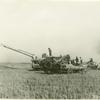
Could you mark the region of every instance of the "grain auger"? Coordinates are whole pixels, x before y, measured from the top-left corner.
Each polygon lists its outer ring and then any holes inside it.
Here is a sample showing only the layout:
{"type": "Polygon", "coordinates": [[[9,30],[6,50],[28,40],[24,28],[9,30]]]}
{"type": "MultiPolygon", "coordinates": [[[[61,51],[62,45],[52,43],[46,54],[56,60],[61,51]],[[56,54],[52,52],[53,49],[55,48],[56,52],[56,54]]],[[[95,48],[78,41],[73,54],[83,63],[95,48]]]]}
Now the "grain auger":
{"type": "Polygon", "coordinates": [[[32,66],[33,70],[34,68],[35,62],[34,64],[35,60],[35,54],[32,54],[23,50],[17,49],[15,49],[6,45],[2,44],[0,45],[3,46],[3,47],[11,50],[22,54],[31,58],[32,66]]]}

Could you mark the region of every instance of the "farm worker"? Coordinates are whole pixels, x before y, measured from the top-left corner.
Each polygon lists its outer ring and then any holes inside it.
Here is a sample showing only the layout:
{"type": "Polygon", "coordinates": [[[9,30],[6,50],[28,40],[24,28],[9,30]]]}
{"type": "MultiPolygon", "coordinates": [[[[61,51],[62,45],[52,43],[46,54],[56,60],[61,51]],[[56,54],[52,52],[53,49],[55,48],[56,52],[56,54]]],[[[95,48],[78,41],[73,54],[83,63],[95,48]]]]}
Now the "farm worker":
{"type": "Polygon", "coordinates": [[[76,55],[76,59],[74,60],[76,60],[76,64],[78,64],[79,60],[77,56],[76,55]]]}
{"type": "Polygon", "coordinates": [[[75,64],[75,60],[73,58],[71,61],[72,66],[73,65],[75,64]]]}
{"type": "Polygon", "coordinates": [[[49,52],[49,56],[52,56],[52,50],[49,48],[48,47],[49,52]]]}
{"type": "Polygon", "coordinates": [[[71,58],[69,54],[66,55],[67,64],[70,64],[71,58]]]}
{"type": "Polygon", "coordinates": [[[89,62],[93,62],[93,57],[92,59],[91,57],[89,62]]]}
{"type": "Polygon", "coordinates": [[[83,62],[82,58],[80,56],[80,64],[84,63],[83,62]]]}

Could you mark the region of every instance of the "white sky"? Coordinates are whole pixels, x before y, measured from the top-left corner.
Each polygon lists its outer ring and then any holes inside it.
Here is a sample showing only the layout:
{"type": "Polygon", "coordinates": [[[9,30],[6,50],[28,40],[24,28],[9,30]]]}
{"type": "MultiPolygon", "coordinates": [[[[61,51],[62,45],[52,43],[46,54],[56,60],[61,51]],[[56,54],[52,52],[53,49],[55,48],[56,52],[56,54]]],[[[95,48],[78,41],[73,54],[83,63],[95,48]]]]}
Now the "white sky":
{"type": "MultiPolygon", "coordinates": [[[[4,43],[12,47],[19,49],[25,50],[35,54],[38,56],[42,56],[40,55],[45,52],[48,53],[48,49],[46,48],[50,47],[53,51],[53,54],[56,55],[65,54],[69,54],[73,57],[77,55],[77,56],[81,56],[84,58],[88,58],[92,57],[99,62],[100,58],[100,2],[86,2],[62,1],[42,1],[42,2],[31,0],[0,0],[0,43],[4,43]]],[[[29,58],[25,56],[1,47],[0,50],[0,62],[23,62],[31,60],[29,58]]]]}

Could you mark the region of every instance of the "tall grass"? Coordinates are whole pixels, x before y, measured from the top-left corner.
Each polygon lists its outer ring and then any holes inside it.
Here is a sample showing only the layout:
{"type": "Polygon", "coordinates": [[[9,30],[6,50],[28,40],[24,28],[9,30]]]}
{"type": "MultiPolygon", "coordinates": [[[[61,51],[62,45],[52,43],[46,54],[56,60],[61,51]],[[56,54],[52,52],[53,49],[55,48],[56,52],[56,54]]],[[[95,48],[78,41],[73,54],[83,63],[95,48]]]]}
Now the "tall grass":
{"type": "Polygon", "coordinates": [[[100,87],[98,83],[100,82],[100,79],[95,79],[94,81],[94,78],[83,76],[85,75],[68,75],[70,76],[62,75],[53,75],[49,76],[43,77],[38,78],[32,77],[28,79],[21,81],[23,80],[18,81],[20,80],[12,81],[2,94],[0,94],[0,97],[7,98],[27,98],[44,99],[79,99],[83,98],[84,99],[99,98],[100,92],[100,87]]]}
{"type": "Polygon", "coordinates": [[[26,98],[33,99],[91,99],[100,98],[100,72],[95,71],[95,74],[94,71],[90,73],[86,73],[66,74],[54,74],[52,75],[42,74],[38,72],[36,72],[25,70],[9,69],[11,70],[6,69],[8,70],[2,70],[0,73],[0,98],[20,98],[28,99],[26,98]],[[94,76],[93,78],[92,74],[98,75],[96,77],[94,76]]]}

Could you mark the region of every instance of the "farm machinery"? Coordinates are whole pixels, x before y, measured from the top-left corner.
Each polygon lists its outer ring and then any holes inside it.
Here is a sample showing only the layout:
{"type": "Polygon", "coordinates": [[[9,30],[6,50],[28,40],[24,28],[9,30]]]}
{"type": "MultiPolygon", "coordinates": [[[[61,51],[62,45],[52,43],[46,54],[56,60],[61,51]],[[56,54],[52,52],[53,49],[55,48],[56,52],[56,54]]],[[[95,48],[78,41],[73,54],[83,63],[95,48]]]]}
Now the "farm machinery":
{"type": "Polygon", "coordinates": [[[43,56],[43,58],[39,59],[36,58],[35,60],[35,55],[30,53],[23,50],[17,49],[12,48],[3,44],[2,45],[2,46],[13,51],[20,53],[31,58],[32,65],[32,69],[35,70],[41,70],[45,72],[46,73],[61,73],[76,72],[81,72],[86,71],[86,66],[84,67],[83,68],[82,64],[71,64],[70,61],[71,63],[70,56],[69,55],[65,56],[62,57],[62,56],[57,57],[53,56],[52,55],[52,50],[49,48],[48,47],[49,55],[48,57],[45,53],[43,56]]]}

